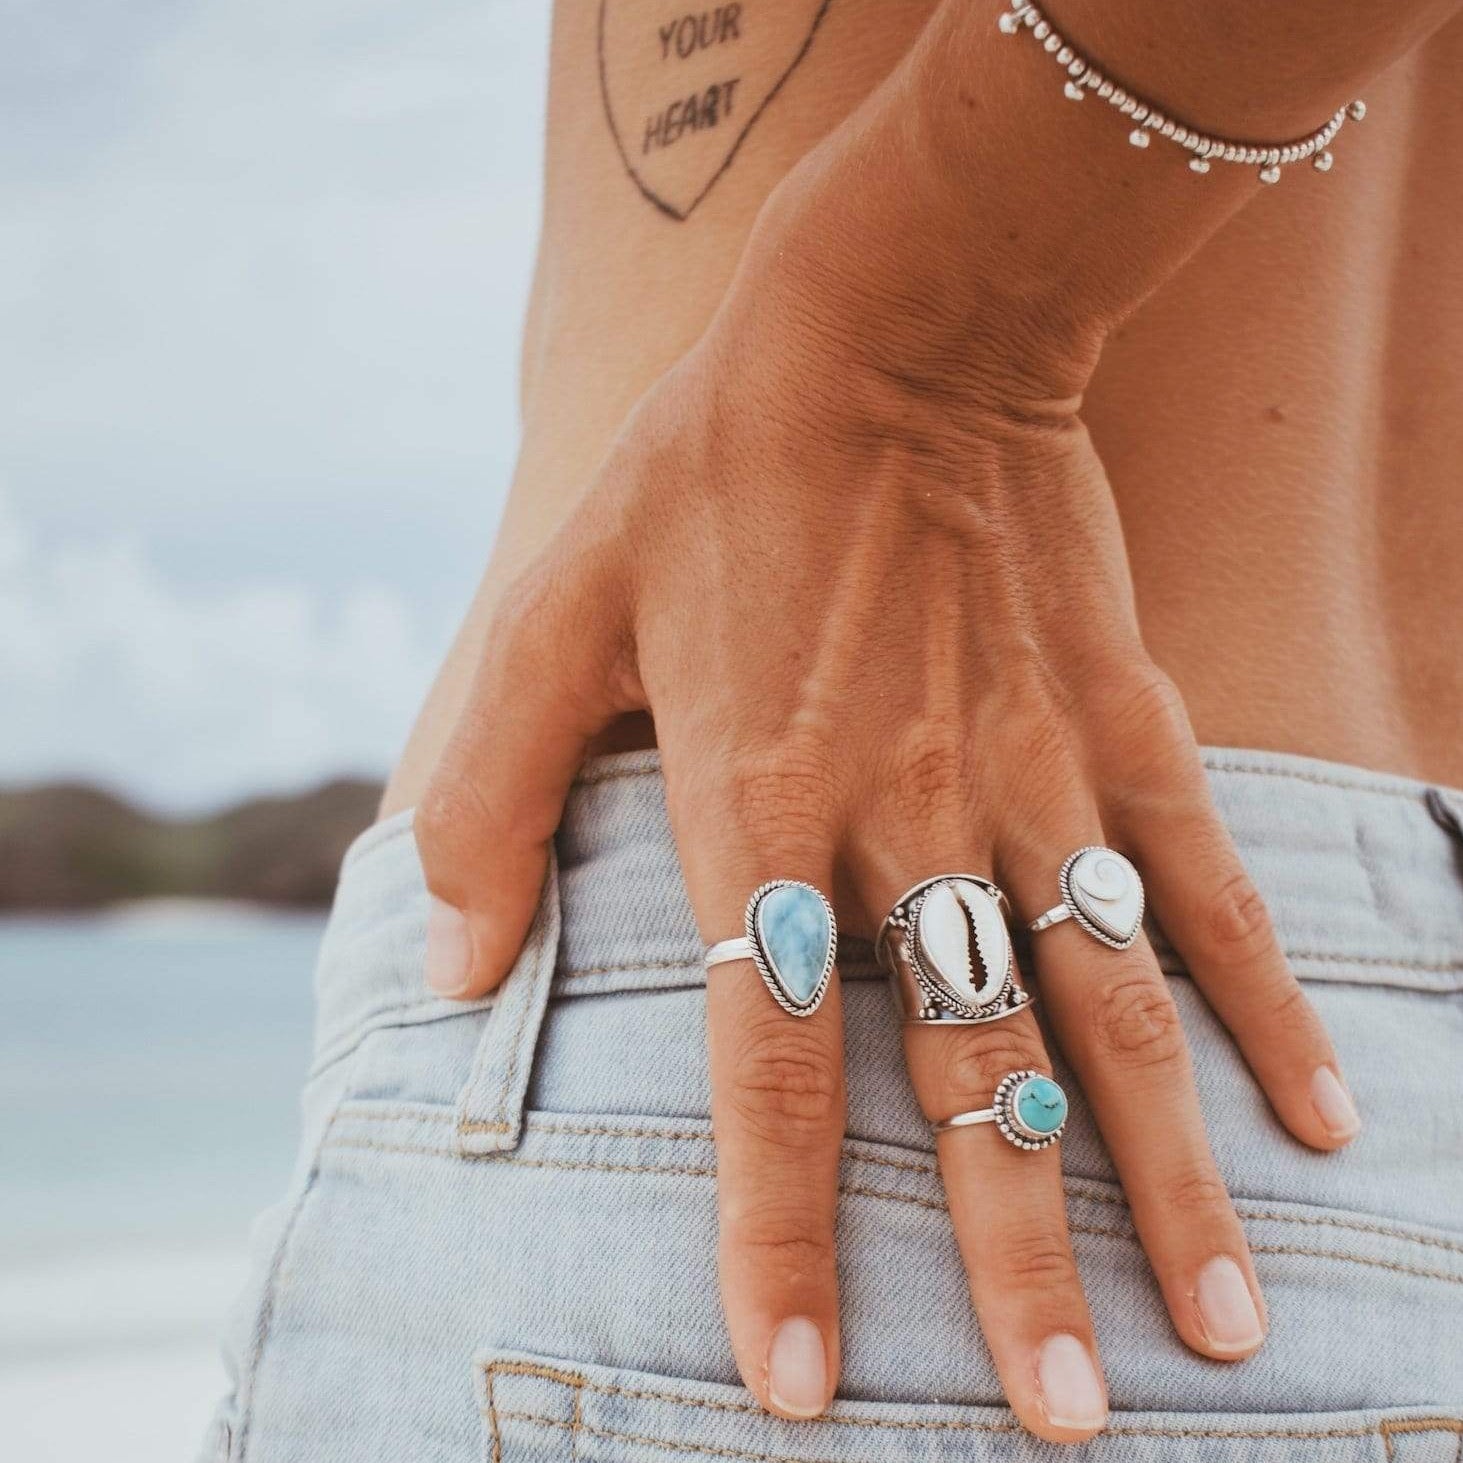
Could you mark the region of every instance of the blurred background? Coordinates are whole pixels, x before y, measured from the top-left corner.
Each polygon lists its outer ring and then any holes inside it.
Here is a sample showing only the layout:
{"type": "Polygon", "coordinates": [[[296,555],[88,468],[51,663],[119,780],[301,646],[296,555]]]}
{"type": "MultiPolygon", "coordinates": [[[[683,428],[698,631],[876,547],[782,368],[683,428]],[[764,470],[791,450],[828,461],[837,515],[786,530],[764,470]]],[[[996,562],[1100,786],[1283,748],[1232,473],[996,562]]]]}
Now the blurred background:
{"type": "Polygon", "coordinates": [[[515,451],[517,342],[537,223],[549,5],[540,0],[441,0],[428,7],[358,0],[0,0],[0,1458],[24,1463],[190,1459],[224,1380],[213,1340],[242,1273],[248,1221],[280,1192],[294,1153],[297,1092],[309,1046],[311,965],[341,850],[372,817],[377,793],[485,560],[515,451]]]}

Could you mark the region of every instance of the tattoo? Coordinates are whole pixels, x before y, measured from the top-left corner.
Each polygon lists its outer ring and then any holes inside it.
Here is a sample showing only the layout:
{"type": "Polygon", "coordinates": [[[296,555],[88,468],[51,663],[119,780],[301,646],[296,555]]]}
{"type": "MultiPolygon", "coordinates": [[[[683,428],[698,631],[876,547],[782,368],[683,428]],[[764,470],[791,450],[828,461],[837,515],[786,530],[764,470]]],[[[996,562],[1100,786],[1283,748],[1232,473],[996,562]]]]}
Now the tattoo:
{"type": "Polygon", "coordinates": [[[598,50],[601,91],[607,123],[627,173],[644,198],[672,220],[685,221],[731,166],[750,131],[808,53],[831,0],[732,0],[708,9],[646,19],[637,0],[600,0],[598,50]]]}

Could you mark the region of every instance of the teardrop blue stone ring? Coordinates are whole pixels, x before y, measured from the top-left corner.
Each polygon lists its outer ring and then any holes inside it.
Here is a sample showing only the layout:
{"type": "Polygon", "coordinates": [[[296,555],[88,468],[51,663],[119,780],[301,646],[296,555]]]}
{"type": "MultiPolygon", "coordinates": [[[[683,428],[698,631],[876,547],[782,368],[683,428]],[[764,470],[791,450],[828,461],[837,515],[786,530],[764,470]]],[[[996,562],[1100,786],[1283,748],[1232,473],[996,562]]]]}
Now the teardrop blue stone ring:
{"type": "Polygon", "coordinates": [[[763,884],[751,895],[746,908],[744,937],[722,941],[706,949],[705,966],[751,959],[773,997],[790,1015],[805,1017],[815,1012],[826,994],[836,955],[837,936],[834,912],[828,900],[813,886],[798,881],[780,880],[763,884]]]}

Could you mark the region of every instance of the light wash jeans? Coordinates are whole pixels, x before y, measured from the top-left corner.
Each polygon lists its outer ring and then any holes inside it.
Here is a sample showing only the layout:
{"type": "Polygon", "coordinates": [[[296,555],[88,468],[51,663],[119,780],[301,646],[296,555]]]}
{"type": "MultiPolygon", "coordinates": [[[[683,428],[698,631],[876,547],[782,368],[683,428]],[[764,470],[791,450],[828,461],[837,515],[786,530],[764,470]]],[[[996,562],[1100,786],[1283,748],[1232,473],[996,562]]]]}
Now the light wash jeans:
{"type": "Polygon", "coordinates": [[[1176,1340],[1080,1094],[1062,1147],[1070,1217],[1110,1382],[1112,1426],[1094,1442],[1066,1451],[1023,1434],[1007,1410],[971,1311],[926,1128],[909,1089],[888,993],[857,946],[843,963],[850,1101],[840,1220],[844,1353],[840,1399],[826,1419],[794,1424],[765,1416],[739,1385],[718,1305],[701,950],[673,852],[655,754],[624,754],[589,765],[571,797],[552,877],[526,949],[497,999],[463,1007],[431,998],[421,982],[427,900],[407,815],[369,830],[349,853],[318,969],[319,1023],[298,1169],[287,1197],[256,1226],[254,1277],[237,1309],[226,1351],[234,1381],[204,1448],[204,1463],[663,1463],[664,1459],[874,1463],[890,1460],[1109,1463],[1456,1463],[1463,1451],[1463,795],[1327,763],[1237,750],[1205,754],[1218,803],[1271,909],[1290,960],[1333,1034],[1367,1127],[1341,1155],[1310,1153],[1281,1130],[1222,1029],[1166,951],[1214,1147],[1254,1249],[1273,1329],[1259,1356],[1238,1366],[1202,1360],[1176,1340]]]}

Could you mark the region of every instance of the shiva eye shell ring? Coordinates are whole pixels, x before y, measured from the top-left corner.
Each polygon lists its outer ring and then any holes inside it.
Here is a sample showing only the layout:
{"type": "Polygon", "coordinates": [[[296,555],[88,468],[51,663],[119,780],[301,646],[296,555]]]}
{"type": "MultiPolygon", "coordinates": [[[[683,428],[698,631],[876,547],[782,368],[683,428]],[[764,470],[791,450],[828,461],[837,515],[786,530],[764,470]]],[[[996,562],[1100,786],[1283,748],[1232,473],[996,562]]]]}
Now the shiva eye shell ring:
{"type": "Polygon", "coordinates": [[[817,888],[799,881],[777,880],[760,885],[749,898],[745,913],[745,936],[716,943],[705,950],[704,963],[708,969],[714,965],[751,959],[777,1004],[794,1017],[808,1017],[817,1010],[827,992],[836,957],[837,939],[836,919],[831,904],[817,888]]]}
{"type": "Polygon", "coordinates": [[[875,944],[876,956],[889,975],[897,1003],[906,1022],[913,1024],[982,1024],[1011,1016],[1031,1003],[1032,996],[1018,984],[1007,921],[1008,904],[1002,891],[990,880],[970,874],[949,874],[927,879],[904,893],[881,925],[875,944]]]}
{"type": "Polygon", "coordinates": [[[1108,947],[1121,950],[1131,947],[1141,931],[1145,902],[1144,886],[1135,866],[1123,855],[1105,846],[1087,846],[1068,856],[1058,872],[1062,903],[1030,922],[1028,929],[1035,934],[1071,918],[1087,933],[1108,947]]]}
{"type": "Polygon", "coordinates": [[[1061,1138],[1069,1115],[1068,1100],[1059,1083],[1034,1069],[1023,1069],[1007,1074],[996,1087],[991,1108],[959,1113],[932,1126],[936,1134],[968,1126],[993,1123],[1008,1142],[1025,1151],[1036,1151],[1052,1146],[1061,1138]]]}

